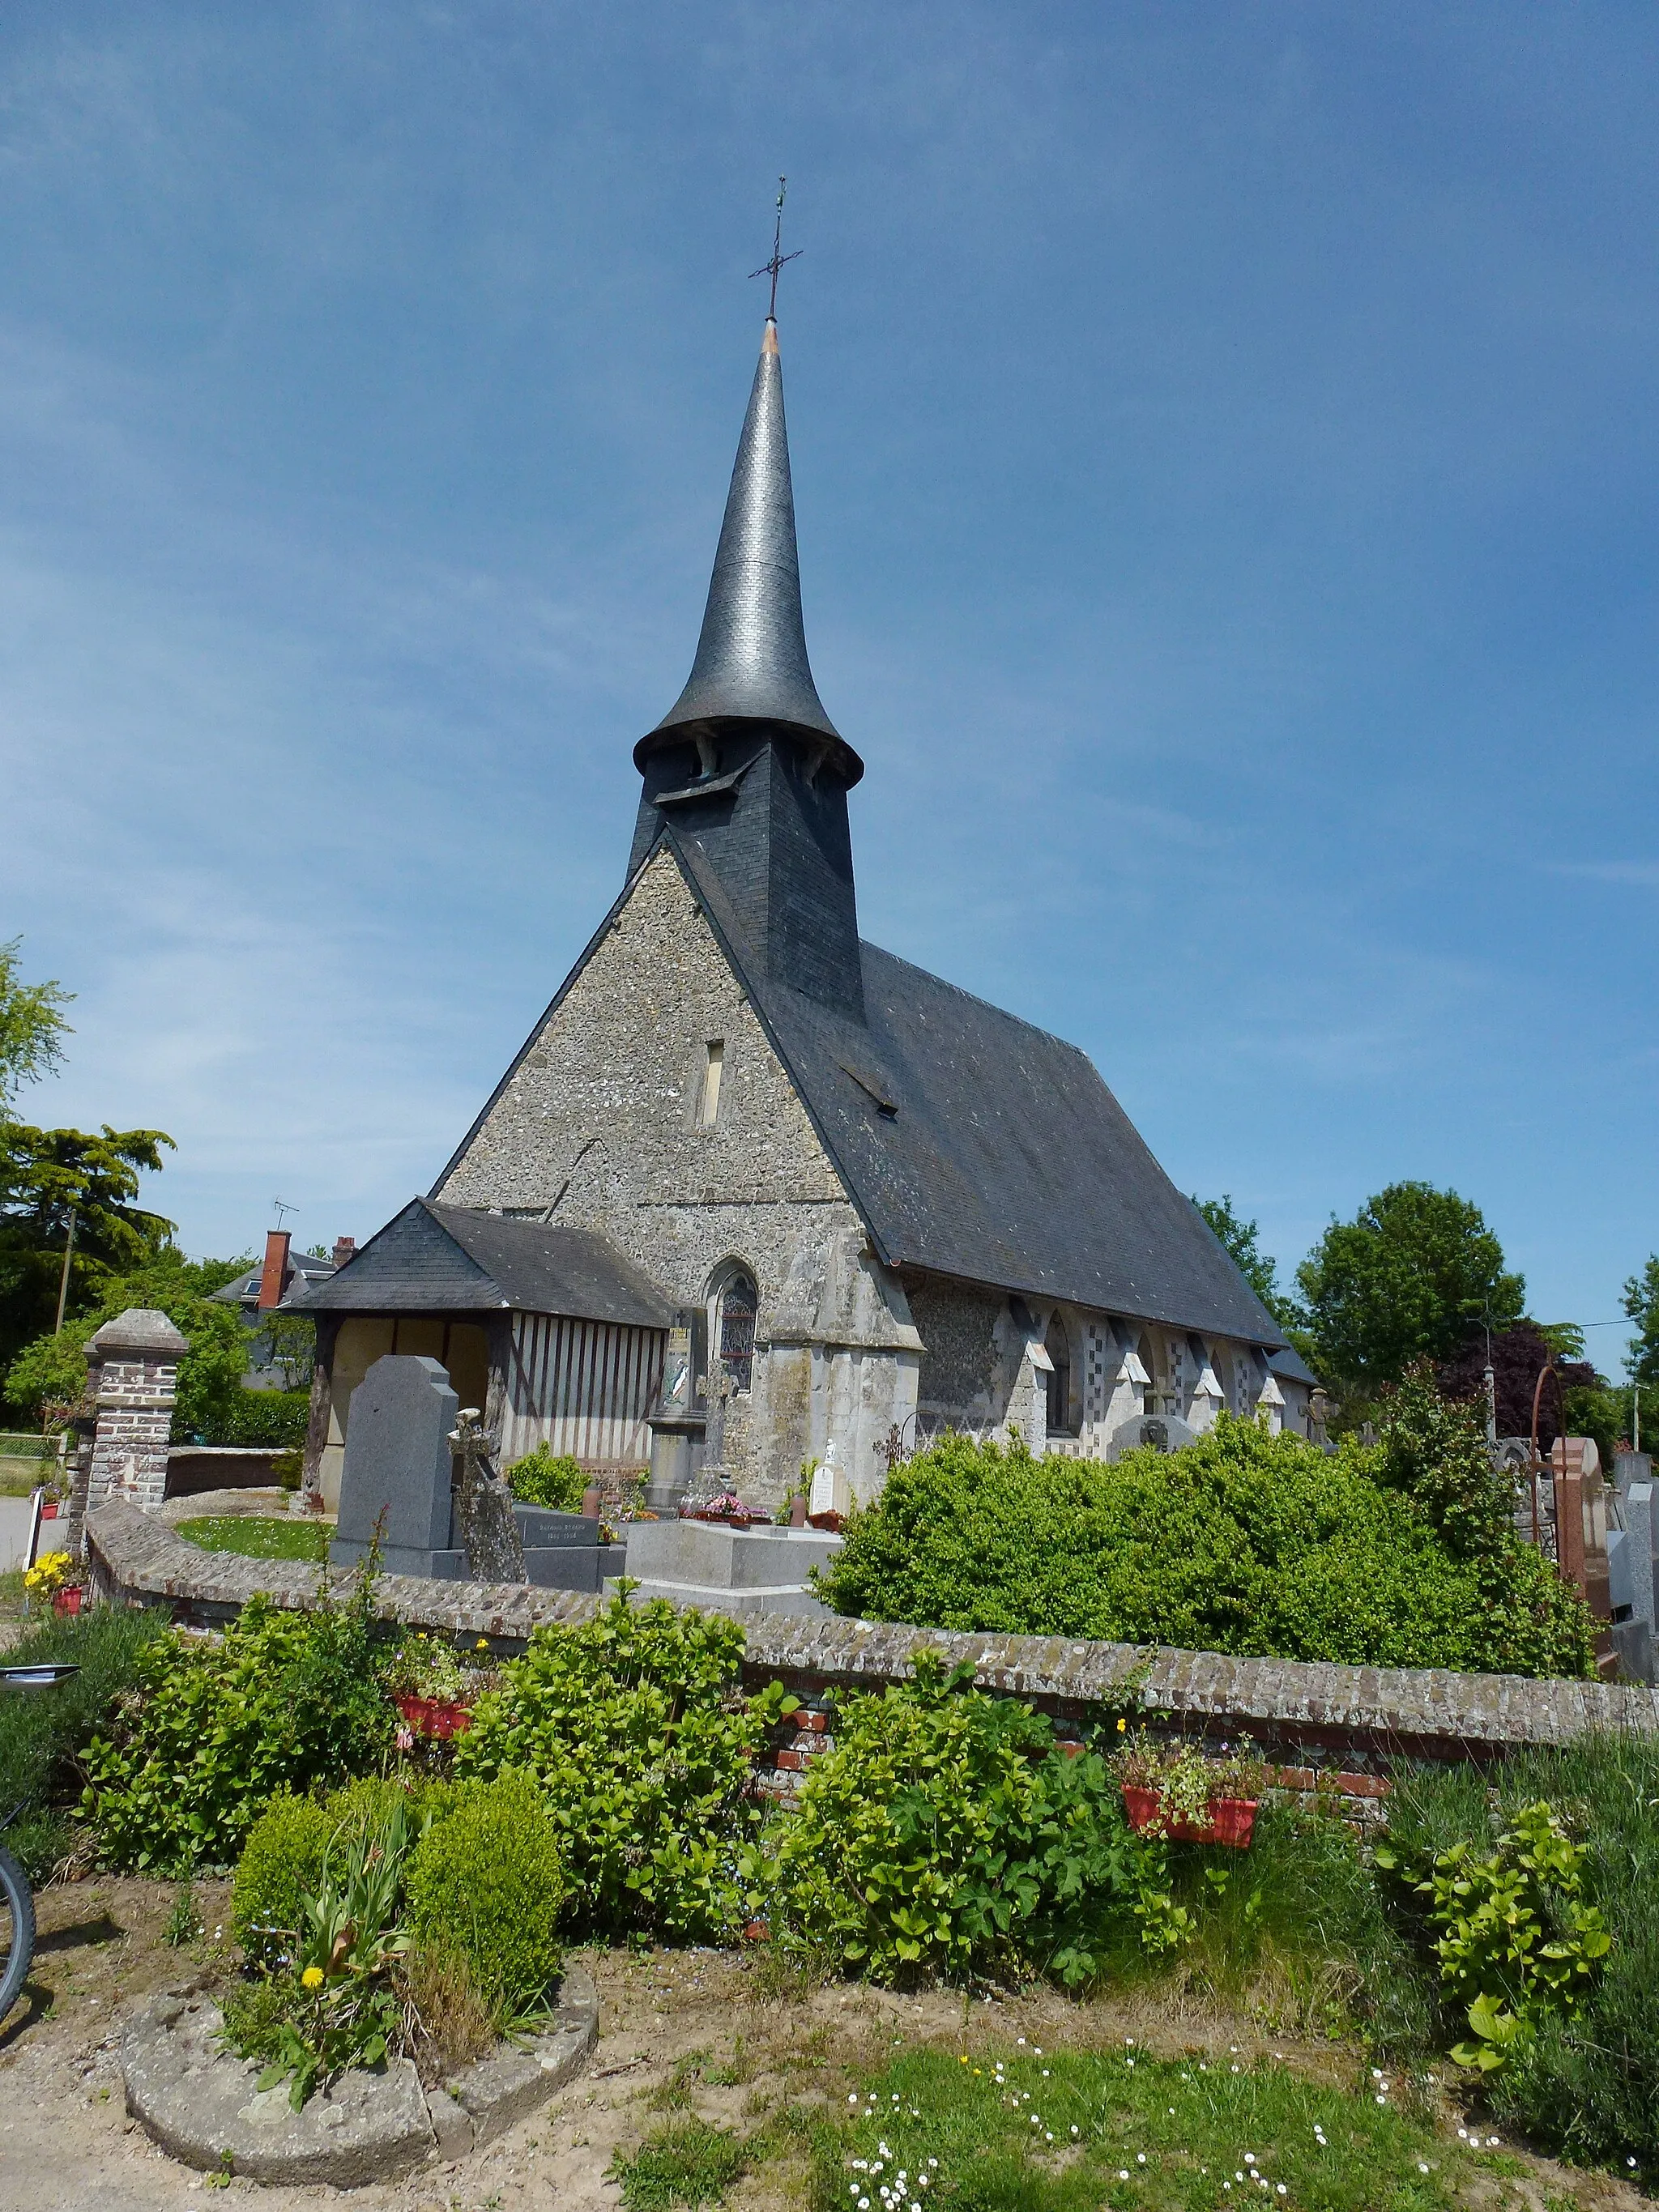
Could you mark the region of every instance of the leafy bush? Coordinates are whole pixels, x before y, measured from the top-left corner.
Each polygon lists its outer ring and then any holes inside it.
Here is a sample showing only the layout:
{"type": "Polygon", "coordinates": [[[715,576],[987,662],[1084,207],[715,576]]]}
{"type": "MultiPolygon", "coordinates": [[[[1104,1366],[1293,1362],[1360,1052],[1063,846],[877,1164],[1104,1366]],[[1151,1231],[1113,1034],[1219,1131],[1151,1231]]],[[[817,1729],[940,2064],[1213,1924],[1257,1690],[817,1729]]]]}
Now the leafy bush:
{"type": "Polygon", "coordinates": [[[744,1632],[734,1621],[677,1610],[663,1601],[633,1607],[620,1595],[586,1623],[538,1628],[525,1656],[504,1667],[500,1686],[478,1699],[471,1729],[457,1740],[457,1778],[491,1778],[509,1765],[526,1770],[542,1790],[571,1879],[576,1915],[586,1927],[611,1930],[635,1926],[703,1940],[726,1930],[739,1908],[733,1853],[738,1840],[759,1823],[759,1808],[748,1797],[753,1758],[773,1706],[744,1700],[738,1684],[744,1632]]]}
{"type": "Polygon", "coordinates": [[[33,1881],[43,1881],[73,1840],[64,1814],[65,1800],[79,1799],[82,1778],[74,1755],[137,1676],[144,1650],[166,1632],[157,1614],[100,1607],[77,1617],[50,1620],[25,1634],[5,1656],[6,1664],[73,1662],[82,1672],[54,1687],[26,1691],[0,1689],[0,1814],[19,1807],[21,1817],[7,1832],[5,1840],[33,1881]]]}
{"type": "Polygon", "coordinates": [[[303,1447],[309,1421],[310,1397],[308,1390],[249,1389],[240,1388],[207,1412],[200,1431],[206,1443],[290,1451],[303,1447]]]}
{"type": "Polygon", "coordinates": [[[544,1441],[531,1454],[519,1460],[507,1472],[507,1482],[514,1498],[526,1503],[570,1512],[580,1511],[589,1479],[573,1455],[555,1455],[544,1441]]]}
{"type": "Polygon", "coordinates": [[[368,1828],[385,1826],[404,1793],[395,1781],[368,1780],[332,1794],[325,1802],[284,1790],[273,1796],[252,1826],[237,1865],[231,1904],[231,1929],[252,1964],[268,1967],[294,1951],[305,1899],[318,1893],[331,1852],[356,1842],[368,1828]]]}
{"type": "MultiPolygon", "coordinates": [[[[1547,2014],[1528,2041],[1482,2084],[1485,2096],[1498,2117],[1533,2140],[1577,2160],[1635,2170],[1649,2188],[1659,2179],[1659,2106],[1652,2089],[1659,2073],[1659,2018],[1652,2002],[1659,1979],[1659,1742],[1606,1732],[1561,1748],[1518,1754],[1489,1777],[1468,1767],[1421,1771],[1398,1778],[1389,1811],[1390,1846],[1408,1860],[1425,1861],[1464,1844],[1482,1856],[1492,1851],[1494,1817],[1486,1796],[1488,1782],[1497,1783],[1498,1825],[1513,1830],[1524,1807],[1543,1798],[1553,1807],[1582,1851],[1581,1900],[1598,1911],[1612,1939],[1575,2011],[1547,2014]]],[[[1462,2035],[1468,2024],[1452,2002],[1443,2016],[1447,2040],[1462,2035]]],[[[1555,1907],[1547,1898],[1545,1917],[1553,1936],[1562,1931],[1555,1907]]]]}
{"type": "Polygon", "coordinates": [[[507,2014],[522,2014],[541,2000],[558,1974],[562,1953],[556,1924],[569,1889],[556,1829],[532,1780],[510,1768],[487,1784],[463,1785],[438,1801],[431,1824],[413,1853],[408,1873],[409,1910],[412,1929],[438,1950],[452,1947],[464,1956],[480,1990],[507,2014]]]}
{"type": "Polygon", "coordinates": [[[313,1612],[283,1613],[255,1596],[220,1641],[203,1642],[173,1632],[144,1646],[135,1665],[134,1685],[109,1735],[94,1739],[83,1755],[89,1785],[83,1801],[112,1866],[174,1875],[234,1860],[261,1808],[276,1792],[339,1782],[382,1766],[390,1748],[393,1716],[378,1676],[371,1639],[371,1591],[363,1584],[344,1607],[321,1599],[313,1612]]]}
{"type": "Polygon", "coordinates": [[[1382,1665],[1449,1667],[1534,1675],[1589,1673],[1592,1634],[1586,1608],[1537,1552],[1510,1537],[1479,1559],[1455,1559],[1415,1503],[1377,1480],[1376,1456],[1349,1443],[1335,1456],[1223,1414],[1214,1430],[1173,1455],[1137,1449],[1110,1466],[949,1437],[894,1470],[876,1504],[852,1514],[843,1550],[823,1581],[823,1594],[840,1612],[928,1626],[1109,1639],[1251,1655],[1382,1665]]]}
{"type": "Polygon", "coordinates": [[[834,1747],[812,1761],[794,1817],[784,1822],[768,1876],[775,1935],[811,1946],[885,1984],[933,1972],[959,1977],[975,1971],[1008,1971],[1025,1959],[1075,1988],[1098,1978],[1106,1948],[1128,1923],[1152,1948],[1182,1939],[1188,1922],[1170,1904],[1163,1844],[1130,1832],[1108,1763],[1094,1753],[1070,1758],[1055,1749],[1052,1724],[1020,1702],[972,1690],[970,1666],[947,1673],[937,1653],[916,1654],[915,1682],[839,1702],[834,1747]]]}

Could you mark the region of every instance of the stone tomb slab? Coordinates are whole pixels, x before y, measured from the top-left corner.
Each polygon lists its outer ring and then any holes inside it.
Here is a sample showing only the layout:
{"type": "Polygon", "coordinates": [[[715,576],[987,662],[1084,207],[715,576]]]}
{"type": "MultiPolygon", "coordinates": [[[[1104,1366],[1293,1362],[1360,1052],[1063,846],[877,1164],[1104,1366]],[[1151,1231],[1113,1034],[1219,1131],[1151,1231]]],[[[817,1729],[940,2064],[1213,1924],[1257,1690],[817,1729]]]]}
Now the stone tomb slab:
{"type": "Polygon", "coordinates": [[[842,1539],[829,1532],[773,1526],[742,1530],[724,1524],[686,1519],[628,1524],[625,1573],[641,1583],[641,1596],[663,1595],[684,1603],[726,1613],[780,1612],[813,1615],[829,1614],[808,1580],[813,1568],[828,1566],[842,1547],[842,1539]]]}
{"type": "Polygon", "coordinates": [[[381,1565],[386,1571],[442,1579],[465,1578],[466,1554],[452,1545],[452,1433],[456,1426],[459,1400],[441,1364],[425,1356],[387,1354],[374,1362],[352,1396],[342,1478],[337,1531],[330,1548],[331,1565],[348,1568],[362,1564],[381,1515],[381,1565]]]}

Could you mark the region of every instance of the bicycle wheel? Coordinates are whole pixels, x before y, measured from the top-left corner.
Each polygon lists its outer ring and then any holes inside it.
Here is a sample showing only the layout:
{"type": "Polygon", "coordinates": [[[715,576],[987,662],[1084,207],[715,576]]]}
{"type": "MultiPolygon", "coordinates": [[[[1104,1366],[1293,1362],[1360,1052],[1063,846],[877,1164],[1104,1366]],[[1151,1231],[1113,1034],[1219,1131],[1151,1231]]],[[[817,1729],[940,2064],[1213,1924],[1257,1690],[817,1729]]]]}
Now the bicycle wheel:
{"type": "Polygon", "coordinates": [[[34,1909],[31,1888],[18,1863],[6,1850],[0,1846],[0,2023],[3,2021],[21,1991],[33,1957],[35,1936],[34,1909]]]}

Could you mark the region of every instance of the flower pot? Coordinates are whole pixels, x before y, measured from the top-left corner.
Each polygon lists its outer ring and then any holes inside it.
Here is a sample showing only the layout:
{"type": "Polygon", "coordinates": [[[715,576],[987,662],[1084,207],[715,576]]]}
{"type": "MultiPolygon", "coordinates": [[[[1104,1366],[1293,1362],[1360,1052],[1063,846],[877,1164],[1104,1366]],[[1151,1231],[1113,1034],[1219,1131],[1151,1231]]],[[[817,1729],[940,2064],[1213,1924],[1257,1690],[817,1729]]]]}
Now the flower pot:
{"type": "Polygon", "coordinates": [[[393,1701],[401,1717],[412,1733],[444,1741],[471,1728],[472,1717],[470,1708],[459,1701],[422,1698],[411,1692],[395,1692],[393,1701]]]}
{"type": "Polygon", "coordinates": [[[54,1611],[62,1616],[70,1617],[78,1616],[82,1611],[84,1591],[80,1586],[69,1586],[54,1592],[52,1601],[54,1611]]]}
{"type": "Polygon", "coordinates": [[[40,1516],[42,1522],[59,1518],[60,1506],[58,1500],[47,1500],[42,1503],[40,1516]]]}
{"type": "Polygon", "coordinates": [[[1260,1801],[1224,1796],[1211,1798],[1204,1819],[1163,1815],[1161,1794],[1153,1790],[1125,1784],[1121,1790],[1131,1827],[1139,1832],[1158,1827],[1171,1839],[1208,1843],[1247,1850],[1250,1844],[1260,1801]]]}

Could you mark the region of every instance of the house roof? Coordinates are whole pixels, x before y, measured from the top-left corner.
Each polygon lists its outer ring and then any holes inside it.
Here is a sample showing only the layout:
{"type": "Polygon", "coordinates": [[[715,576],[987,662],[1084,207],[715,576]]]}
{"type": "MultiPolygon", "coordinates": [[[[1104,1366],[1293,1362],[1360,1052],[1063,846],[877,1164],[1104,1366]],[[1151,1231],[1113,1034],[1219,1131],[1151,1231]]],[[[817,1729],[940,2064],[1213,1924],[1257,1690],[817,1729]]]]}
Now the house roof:
{"type": "MultiPolygon", "coordinates": [[[[263,1261],[210,1295],[216,1302],[240,1304],[258,1298],[262,1283],[263,1261]]],[[[328,1279],[335,1271],[333,1259],[313,1254],[289,1252],[287,1265],[289,1275],[300,1277],[308,1283],[328,1279]]]]}
{"type": "Polygon", "coordinates": [[[673,1310],[647,1278],[601,1237],[586,1231],[491,1215],[416,1197],[325,1281],[292,1292],[283,1310],[307,1313],[425,1314],[509,1310],[554,1314],[635,1326],[665,1328],[674,1320],[673,1310]]]}

